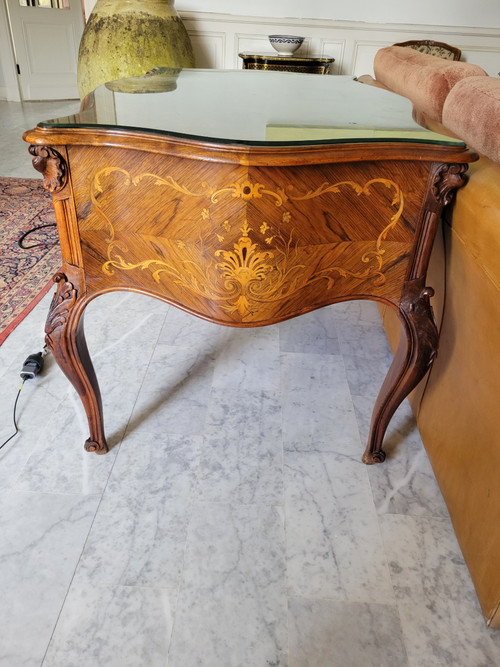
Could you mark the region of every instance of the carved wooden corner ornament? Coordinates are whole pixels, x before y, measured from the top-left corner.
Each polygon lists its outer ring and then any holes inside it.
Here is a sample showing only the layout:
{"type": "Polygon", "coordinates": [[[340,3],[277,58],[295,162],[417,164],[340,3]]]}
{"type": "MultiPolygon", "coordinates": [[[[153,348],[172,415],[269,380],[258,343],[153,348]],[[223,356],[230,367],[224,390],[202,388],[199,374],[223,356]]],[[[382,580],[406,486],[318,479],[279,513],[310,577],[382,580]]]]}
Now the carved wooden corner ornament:
{"type": "Polygon", "coordinates": [[[468,177],[466,173],[468,168],[468,164],[443,164],[437,169],[432,187],[432,190],[435,197],[444,207],[450,204],[454,197],[457,189],[461,188],[466,184],[468,177]]]}
{"type": "Polygon", "coordinates": [[[32,161],[34,168],[43,175],[43,185],[45,189],[52,193],[54,193],[62,189],[66,185],[67,167],[64,158],[58,152],[52,148],[47,146],[42,146],[30,145],[29,150],[30,154],[34,156],[32,161]]]}

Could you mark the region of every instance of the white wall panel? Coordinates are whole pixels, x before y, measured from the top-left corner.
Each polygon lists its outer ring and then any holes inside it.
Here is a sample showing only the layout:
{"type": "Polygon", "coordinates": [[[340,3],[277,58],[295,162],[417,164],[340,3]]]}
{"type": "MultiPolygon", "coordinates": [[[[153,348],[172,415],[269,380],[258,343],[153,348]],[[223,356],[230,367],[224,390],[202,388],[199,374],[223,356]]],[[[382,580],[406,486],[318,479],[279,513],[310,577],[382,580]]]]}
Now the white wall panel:
{"type": "Polygon", "coordinates": [[[195,63],[198,68],[221,69],[225,69],[226,34],[223,32],[199,31],[191,31],[190,36],[195,58],[195,63]]]}
{"type": "Polygon", "coordinates": [[[318,40],[320,46],[313,52],[322,56],[335,58],[335,62],[331,64],[330,71],[331,74],[341,74],[344,69],[344,57],[346,44],[344,40],[324,39],[322,38],[318,40]]]}
{"type": "MultiPolygon", "coordinates": [[[[266,36],[276,33],[300,34],[306,37],[305,50],[312,54],[331,56],[335,58],[332,74],[373,74],[373,58],[379,47],[409,39],[432,39],[449,43],[463,49],[463,59],[480,65],[492,76],[497,76],[500,69],[500,0],[439,0],[422,0],[418,3],[403,3],[399,0],[386,0],[379,4],[369,0],[352,0],[348,3],[333,3],[329,0],[310,0],[306,3],[301,0],[253,0],[250,4],[241,0],[210,0],[210,12],[206,12],[207,0],[177,0],[174,5],[180,12],[192,40],[198,66],[233,69],[242,67],[238,51],[272,51],[266,36]],[[311,18],[296,18],[306,12],[311,18]]],[[[2,67],[8,96],[17,95],[17,80],[8,67],[2,67]]],[[[0,22],[0,66],[9,64],[5,52],[8,36],[5,26],[0,22]]],[[[84,0],[87,17],[96,0],[84,0]]]]}
{"type": "Polygon", "coordinates": [[[306,38],[300,52],[335,57],[335,63],[331,73],[355,75],[373,74],[373,58],[379,48],[400,41],[411,39],[430,39],[449,43],[464,50],[464,60],[481,65],[491,76],[496,76],[500,70],[500,28],[462,28],[455,26],[388,24],[323,20],[319,19],[275,18],[267,16],[256,16],[194,12],[183,12],[182,17],[190,35],[196,35],[198,51],[201,47],[202,35],[214,33],[225,35],[224,68],[241,68],[243,62],[238,57],[238,52],[273,53],[267,35],[281,33],[302,35],[306,38]]]}
{"type": "Polygon", "coordinates": [[[193,11],[202,12],[207,11],[207,3],[211,12],[245,15],[250,12],[257,16],[307,17],[335,20],[360,21],[378,23],[401,23],[427,25],[449,25],[495,27],[500,28],[500,2],[496,0],[420,0],[416,2],[403,2],[399,0],[350,0],[346,2],[332,2],[332,0],[306,0],[254,0],[209,0],[177,0],[175,6],[180,11],[193,11]]]}
{"type": "Polygon", "coordinates": [[[482,48],[481,47],[465,45],[461,47],[462,51],[462,60],[479,65],[492,76],[500,74],[500,55],[498,49],[494,49],[486,47],[482,48]]]}

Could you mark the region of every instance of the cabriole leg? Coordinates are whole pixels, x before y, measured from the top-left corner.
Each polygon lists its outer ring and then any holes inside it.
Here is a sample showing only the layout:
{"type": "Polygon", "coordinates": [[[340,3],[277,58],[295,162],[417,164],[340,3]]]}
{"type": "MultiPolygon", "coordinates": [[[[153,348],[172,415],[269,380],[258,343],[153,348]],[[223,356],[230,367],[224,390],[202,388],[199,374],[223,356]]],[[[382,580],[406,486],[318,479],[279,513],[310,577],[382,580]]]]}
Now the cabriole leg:
{"type": "Polygon", "coordinates": [[[383,462],[387,456],[382,448],[383,441],[388,424],[397,408],[427,373],[437,353],[438,345],[438,333],[429,299],[433,294],[432,288],[424,287],[421,280],[406,282],[399,312],[402,329],[398,349],[378,396],[372,416],[368,442],[362,458],[364,463],[371,464],[383,462]]]}
{"type": "Polygon", "coordinates": [[[73,385],[80,397],[87,415],[91,435],[85,444],[85,450],[101,454],[106,453],[108,449],[104,434],[101,396],[95,372],[89,355],[84,333],[83,320],[83,309],[77,308],[78,300],[77,290],[64,274],[58,273],[53,277],[58,287],[52,301],[45,328],[46,342],[58,364],[73,385]]]}

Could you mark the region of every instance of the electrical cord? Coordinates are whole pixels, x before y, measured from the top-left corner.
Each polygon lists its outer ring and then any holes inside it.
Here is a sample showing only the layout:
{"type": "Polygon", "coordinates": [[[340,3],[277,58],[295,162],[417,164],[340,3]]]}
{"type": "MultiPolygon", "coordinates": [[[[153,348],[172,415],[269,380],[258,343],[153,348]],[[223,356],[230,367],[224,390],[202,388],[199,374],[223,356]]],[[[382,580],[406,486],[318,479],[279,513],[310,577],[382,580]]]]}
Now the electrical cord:
{"type": "Polygon", "coordinates": [[[16,436],[19,431],[18,426],[16,420],[16,409],[19,396],[24,385],[25,380],[23,378],[23,381],[18,391],[14,404],[13,415],[13,419],[15,430],[15,432],[6,440],[0,446],[0,450],[11,440],[16,436]]]}
{"type": "Polygon", "coordinates": [[[37,226],[24,233],[18,240],[18,244],[21,249],[26,250],[38,247],[51,247],[59,244],[58,242],[50,243],[51,244],[41,243],[28,246],[23,245],[23,240],[29,235],[38,230],[50,227],[56,227],[56,223],[50,223],[38,226],[37,226]]]}
{"type": "Polygon", "coordinates": [[[13,414],[13,419],[15,431],[11,436],[0,445],[0,450],[11,440],[16,436],[19,431],[16,418],[16,410],[19,397],[22,389],[26,380],[32,379],[42,371],[44,363],[43,358],[45,352],[40,352],[28,356],[23,365],[20,375],[22,379],[22,383],[19,389],[14,403],[13,414]]]}

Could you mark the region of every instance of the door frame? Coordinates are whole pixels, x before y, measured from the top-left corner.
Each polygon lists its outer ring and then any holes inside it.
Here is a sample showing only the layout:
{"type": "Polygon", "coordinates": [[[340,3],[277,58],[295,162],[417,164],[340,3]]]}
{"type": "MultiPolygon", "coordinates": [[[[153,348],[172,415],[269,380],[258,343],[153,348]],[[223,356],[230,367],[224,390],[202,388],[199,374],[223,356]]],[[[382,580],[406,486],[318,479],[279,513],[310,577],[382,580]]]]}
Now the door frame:
{"type": "Polygon", "coordinates": [[[0,0],[0,66],[3,74],[5,85],[0,87],[0,99],[17,102],[21,101],[21,94],[17,75],[16,66],[15,52],[10,29],[10,22],[7,10],[6,0],[0,0]]]}
{"type": "MultiPolygon", "coordinates": [[[[21,102],[22,100],[21,88],[16,66],[17,62],[15,48],[7,5],[7,0],[0,0],[0,69],[3,74],[5,85],[0,87],[0,100],[21,102]]],[[[77,0],[81,6],[84,28],[86,23],[86,16],[84,0],[77,0]]]]}

